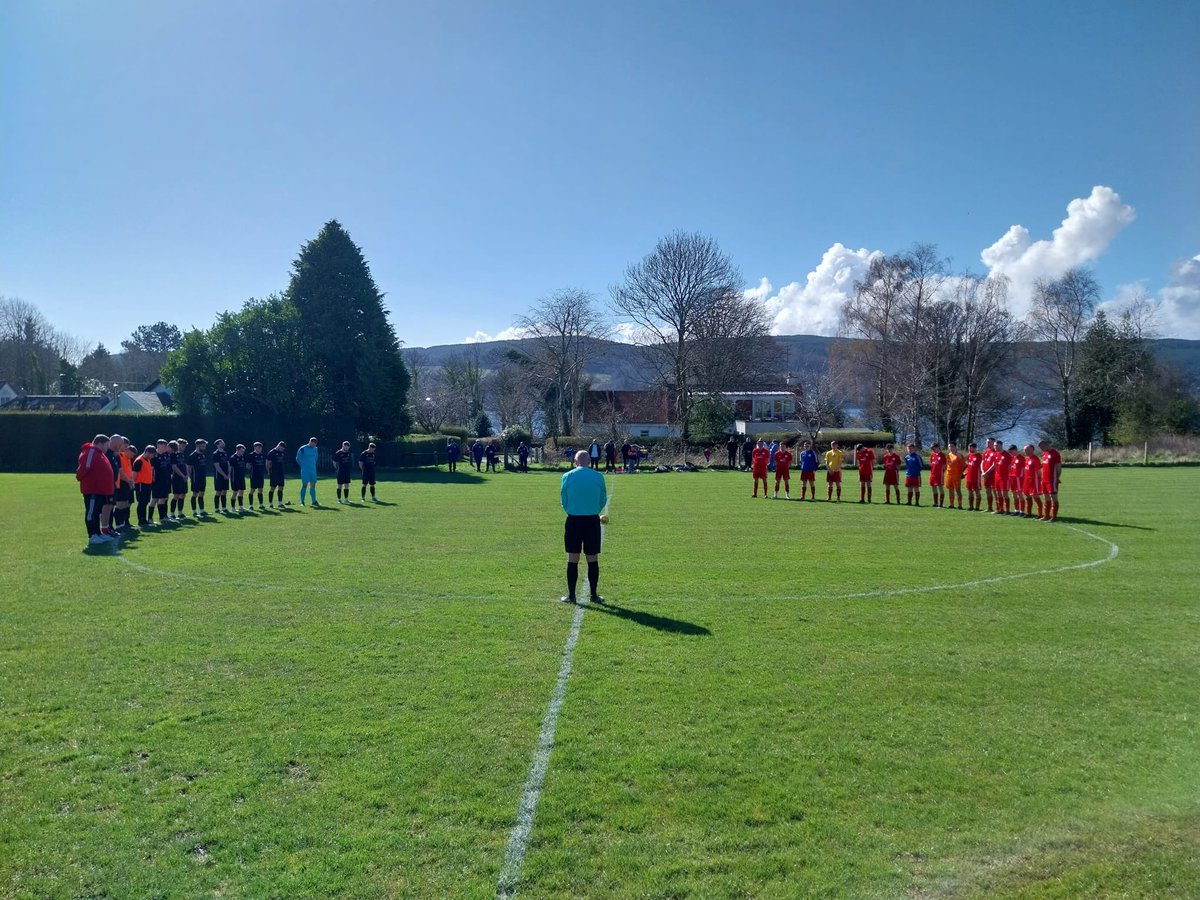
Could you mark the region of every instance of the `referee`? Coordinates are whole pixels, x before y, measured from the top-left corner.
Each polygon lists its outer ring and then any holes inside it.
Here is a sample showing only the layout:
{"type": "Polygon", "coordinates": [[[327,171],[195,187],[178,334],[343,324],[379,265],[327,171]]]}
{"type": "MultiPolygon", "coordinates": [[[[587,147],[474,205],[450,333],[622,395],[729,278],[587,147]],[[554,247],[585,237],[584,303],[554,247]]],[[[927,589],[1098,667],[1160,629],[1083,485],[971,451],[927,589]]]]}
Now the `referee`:
{"type": "Polygon", "coordinates": [[[607,494],[604,476],[592,467],[588,450],[580,450],[575,455],[573,469],[561,478],[561,504],[567,515],[564,532],[565,549],[568,557],[567,570],[568,594],[560,599],[564,602],[575,603],[580,551],[586,556],[591,601],[597,603],[605,602],[597,592],[599,575],[598,558],[601,548],[601,514],[607,503],[607,494]]]}

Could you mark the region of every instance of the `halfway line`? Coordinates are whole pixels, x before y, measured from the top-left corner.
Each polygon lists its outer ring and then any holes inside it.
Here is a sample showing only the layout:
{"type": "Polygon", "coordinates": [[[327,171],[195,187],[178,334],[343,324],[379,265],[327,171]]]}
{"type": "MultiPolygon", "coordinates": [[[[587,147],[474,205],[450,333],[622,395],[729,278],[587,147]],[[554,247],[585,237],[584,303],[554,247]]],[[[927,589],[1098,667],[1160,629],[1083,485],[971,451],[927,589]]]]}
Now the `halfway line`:
{"type": "Polygon", "coordinates": [[[515,896],[519,886],[523,862],[526,854],[535,812],[547,771],[558,719],[562,708],[573,662],[573,653],[579,637],[587,601],[580,600],[577,605],[563,653],[559,673],[539,734],[537,746],[519,802],[516,823],[510,833],[504,861],[498,881],[496,898],[510,898],[515,896]]]}

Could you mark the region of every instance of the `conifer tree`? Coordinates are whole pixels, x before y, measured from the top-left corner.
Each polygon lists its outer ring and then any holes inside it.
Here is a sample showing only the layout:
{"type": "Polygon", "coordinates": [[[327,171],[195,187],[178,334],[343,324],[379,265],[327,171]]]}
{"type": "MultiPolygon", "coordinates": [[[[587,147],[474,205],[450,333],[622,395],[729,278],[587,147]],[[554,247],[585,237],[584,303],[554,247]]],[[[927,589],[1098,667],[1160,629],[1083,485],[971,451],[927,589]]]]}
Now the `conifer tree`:
{"type": "Polygon", "coordinates": [[[402,434],[408,424],[405,402],[410,377],[401,358],[399,342],[383,306],[383,296],[376,285],[361,251],[338,221],[330,220],[315,238],[305,244],[295,262],[287,296],[300,314],[305,342],[313,365],[313,378],[327,412],[352,417],[361,434],[386,439],[402,434]]]}

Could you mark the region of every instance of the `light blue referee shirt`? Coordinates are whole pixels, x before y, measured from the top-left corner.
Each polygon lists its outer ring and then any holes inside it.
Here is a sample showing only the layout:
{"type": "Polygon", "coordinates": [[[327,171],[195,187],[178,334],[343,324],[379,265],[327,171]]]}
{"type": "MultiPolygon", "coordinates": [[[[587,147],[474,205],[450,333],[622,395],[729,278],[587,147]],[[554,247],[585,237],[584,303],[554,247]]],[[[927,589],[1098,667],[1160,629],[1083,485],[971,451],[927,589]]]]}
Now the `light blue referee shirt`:
{"type": "Polygon", "coordinates": [[[302,480],[307,482],[316,481],[318,458],[318,448],[305,444],[297,450],[296,461],[300,465],[302,480]]]}
{"type": "Polygon", "coordinates": [[[588,516],[599,515],[603,510],[607,502],[607,493],[605,479],[598,470],[588,467],[574,469],[564,475],[561,480],[561,505],[568,515],[577,516],[588,516]]]}

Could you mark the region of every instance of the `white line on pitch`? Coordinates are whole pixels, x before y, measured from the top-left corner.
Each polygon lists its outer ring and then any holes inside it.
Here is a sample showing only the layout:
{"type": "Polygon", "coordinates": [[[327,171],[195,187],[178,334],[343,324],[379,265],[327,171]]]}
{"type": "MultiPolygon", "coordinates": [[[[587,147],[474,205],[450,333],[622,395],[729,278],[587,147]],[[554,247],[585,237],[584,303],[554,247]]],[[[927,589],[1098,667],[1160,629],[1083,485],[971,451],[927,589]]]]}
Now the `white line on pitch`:
{"type": "Polygon", "coordinates": [[[538,742],[518,806],[516,822],[510,833],[503,864],[497,885],[496,898],[512,898],[517,893],[536,809],[547,771],[559,716],[562,708],[572,668],[574,650],[577,643],[587,602],[579,600],[563,652],[559,672],[538,737],[538,742]]]}

